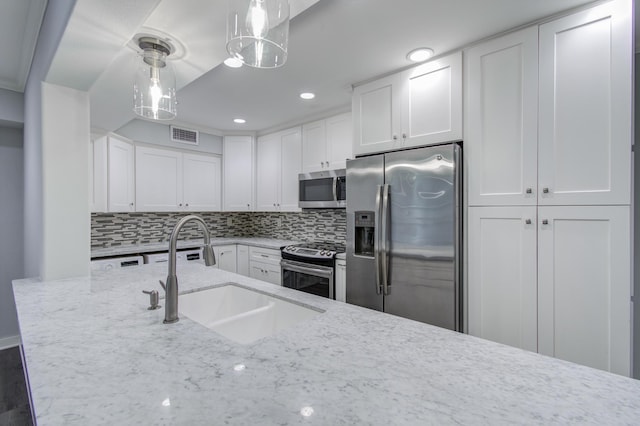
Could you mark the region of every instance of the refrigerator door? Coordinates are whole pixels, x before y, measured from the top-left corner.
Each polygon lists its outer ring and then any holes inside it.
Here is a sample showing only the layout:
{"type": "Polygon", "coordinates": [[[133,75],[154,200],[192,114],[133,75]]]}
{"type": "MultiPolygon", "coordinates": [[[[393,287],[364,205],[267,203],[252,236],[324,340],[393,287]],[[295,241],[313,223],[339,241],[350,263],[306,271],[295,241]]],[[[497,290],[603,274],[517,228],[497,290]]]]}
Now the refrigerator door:
{"type": "Polygon", "coordinates": [[[384,181],[384,159],[381,155],[347,161],[347,199],[346,214],[347,218],[346,273],[346,302],[382,311],[383,305],[383,296],[376,283],[376,275],[379,268],[376,262],[377,257],[376,252],[379,247],[375,242],[378,238],[379,226],[376,226],[379,220],[379,215],[376,209],[376,200],[384,181]],[[356,215],[358,219],[356,228],[356,215]]]}
{"type": "Polygon", "coordinates": [[[460,330],[459,312],[458,265],[456,257],[459,246],[457,224],[459,217],[457,166],[458,145],[445,145],[391,153],[385,155],[385,180],[388,185],[389,194],[385,204],[387,220],[387,253],[389,261],[388,279],[384,304],[384,311],[389,313],[454,330],[460,330]]]}

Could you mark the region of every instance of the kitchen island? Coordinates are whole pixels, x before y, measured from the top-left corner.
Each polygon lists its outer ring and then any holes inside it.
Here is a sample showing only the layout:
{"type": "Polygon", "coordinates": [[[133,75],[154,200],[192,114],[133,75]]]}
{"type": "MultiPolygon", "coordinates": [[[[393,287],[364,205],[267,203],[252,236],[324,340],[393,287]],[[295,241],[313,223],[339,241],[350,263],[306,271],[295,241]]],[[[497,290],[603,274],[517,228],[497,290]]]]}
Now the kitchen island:
{"type": "Polygon", "coordinates": [[[166,265],[148,265],[96,273],[90,277],[44,282],[33,280],[16,280],[13,285],[35,416],[39,425],[154,424],[244,424],[267,425],[302,424],[333,425],[373,424],[388,425],[459,424],[640,424],[640,381],[635,380],[513,348],[447,330],[292,290],[199,264],[178,264],[179,291],[183,292],[232,282],[325,311],[318,315],[274,335],[245,345],[234,342],[183,316],[177,324],[163,325],[164,309],[147,310],[149,299],[141,290],[159,289],[158,280],[166,278],[166,265]]]}

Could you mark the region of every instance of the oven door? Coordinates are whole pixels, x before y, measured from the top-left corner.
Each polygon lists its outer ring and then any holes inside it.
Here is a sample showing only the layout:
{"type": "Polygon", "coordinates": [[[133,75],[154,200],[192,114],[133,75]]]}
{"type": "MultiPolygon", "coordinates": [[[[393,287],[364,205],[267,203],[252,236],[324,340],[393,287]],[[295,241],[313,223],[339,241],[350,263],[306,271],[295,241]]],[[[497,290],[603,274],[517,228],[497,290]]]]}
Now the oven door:
{"type": "Polygon", "coordinates": [[[335,300],[334,289],[334,271],[332,267],[321,266],[305,263],[288,260],[281,260],[282,286],[325,297],[335,300]]]}

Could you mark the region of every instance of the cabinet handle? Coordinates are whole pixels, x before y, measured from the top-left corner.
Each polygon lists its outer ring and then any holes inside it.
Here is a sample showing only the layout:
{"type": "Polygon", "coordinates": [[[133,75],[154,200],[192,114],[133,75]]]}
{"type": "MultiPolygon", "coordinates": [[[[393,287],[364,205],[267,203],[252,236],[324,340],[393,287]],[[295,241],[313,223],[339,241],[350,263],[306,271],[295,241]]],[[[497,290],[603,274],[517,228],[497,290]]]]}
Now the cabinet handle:
{"type": "Polygon", "coordinates": [[[280,204],[278,202],[277,206],[280,207],[280,204]]]}
{"type": "Polygon", "coordinates": [[[544,189],[543,187],[543,193],[547,194],[548,192],[549,194],[549,188],[545,187],[544,189]]]}
{"type": "Polygon", "coordinates": [[[527,188],[525,192],[527,193],[525,194],[532,194],[533,190],[532,192],[532,188],[527,188]]]}
{"type": "Polygon", "coordinates": [[[326,164],[327,167],[329,167],[329,161],[327,161],[326,164]]]}
{"type": "Polygon", "coordinates": [[[403,133],[402,136],[405,141],[407,138],[407,137],[406,133],[403,133]]]}
{"type": "Polygon", "coordinates": [[[250,204],[247,204],[247,207],[250,208],[250,204]]]}
{"type": "Polygon", "coordinates": [[[525,222],[528,226],[529,225],[532,223],[531,219],[526,219],[525,222]]]}
{"type": "Polygon", "coordinates": [[[397,135],[393,135],[393,137],[392,137],[394,141],[397,141],[398,138],[397,135]]]}
{"type": "Polygon", "coordinates": [[[548,223],[549,223],[547,219],[543,219],[542,222],[543,225],[548,225],[548,223]]]}

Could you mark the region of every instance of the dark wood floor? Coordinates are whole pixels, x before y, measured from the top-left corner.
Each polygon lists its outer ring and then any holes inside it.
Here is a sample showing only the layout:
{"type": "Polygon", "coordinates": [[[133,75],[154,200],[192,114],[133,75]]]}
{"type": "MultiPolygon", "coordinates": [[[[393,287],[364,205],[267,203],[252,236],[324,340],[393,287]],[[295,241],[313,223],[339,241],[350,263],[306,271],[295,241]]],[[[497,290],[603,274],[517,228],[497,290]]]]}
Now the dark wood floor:
{"type": "Polygon", "coordinates": [[[29,426],[33,424],[29,406],[26,386],[19,347],[8,348],[0,351],[0,426],[29,426]]]}

